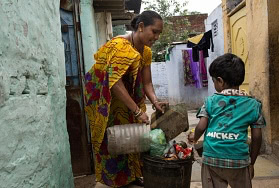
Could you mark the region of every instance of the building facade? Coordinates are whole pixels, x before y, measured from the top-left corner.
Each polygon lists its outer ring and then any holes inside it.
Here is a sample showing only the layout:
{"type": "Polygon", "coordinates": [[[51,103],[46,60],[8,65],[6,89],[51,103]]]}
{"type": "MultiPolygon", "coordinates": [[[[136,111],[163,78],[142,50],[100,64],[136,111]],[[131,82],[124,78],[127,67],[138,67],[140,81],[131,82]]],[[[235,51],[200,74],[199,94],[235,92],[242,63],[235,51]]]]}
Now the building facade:
{"type": "MultiPolygon", "coordinates": [[[[69,188],[74,187],[74,176],[90,174],[94,173],[94,162],[91,150],[90,132],[84,112],[83,97],[84,74],[94,63],[93,55],[99,47],[112,37],[112,20],[128,20],[135,14],[127,13],[126,0],[101,1],[95,0],[28,1],[17,1],[7,0],[0,2],[0,18],[1,22],[0,49],[0,128],[2,134],[0,138],[1,142],[0,151],[0,187],[65,187],[69,188]]],[[[137,4],[142,1],[137,0],[137,4]]]]}
{"type": "Polygon", "coordinates": [[[0,187],[74,187],[70,153],[69,137],[67,132],[66,119],[66,98],[65,83],[66,85],[64,48],[62,40],[59,7],[59,1],[50,0],[48,1],[0,1],[0,8],[1,31],[0,40],[0,89],[1,87],[0,120],[1,141],[0,150],[0,187]]]}
{"type": "Polygon", "coordinates": [[[278,115],[279,105],[278,101],[279,93],[278,81],[279,77],[279,59],[278,55],[279,47],[278,37],[279,29],[279,24],[278,19],[279,13],[277,9],[279,2],[275,0],[264,1],[258,0],[222,0],[224,31],[224,51],[234,53],[239,56],[244,60],[246,69],[246,77],[245,82],[242,88],[247,90],[252,95],[261,100],[263,106],[263,110],[267,126],[263,131],[264,142],[263,147],[266,153],[273,153],[279,156],[279,129],[278,125],[279,117],[278,115]]]}

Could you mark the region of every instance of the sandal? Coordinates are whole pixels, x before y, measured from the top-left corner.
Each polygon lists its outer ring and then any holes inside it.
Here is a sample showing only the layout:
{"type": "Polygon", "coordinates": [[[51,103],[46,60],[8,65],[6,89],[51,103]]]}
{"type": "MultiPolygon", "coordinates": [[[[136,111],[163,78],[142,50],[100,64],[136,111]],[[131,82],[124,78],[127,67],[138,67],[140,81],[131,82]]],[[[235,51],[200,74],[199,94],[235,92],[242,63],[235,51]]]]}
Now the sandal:
{"type": "Polygon", "coordinates": [[[136,179],[136,180],[130,183],[133,185],[136,185],[142,187],[144,187],[144,182],[143,177],[139,177],[137,178],[136,179]]]}

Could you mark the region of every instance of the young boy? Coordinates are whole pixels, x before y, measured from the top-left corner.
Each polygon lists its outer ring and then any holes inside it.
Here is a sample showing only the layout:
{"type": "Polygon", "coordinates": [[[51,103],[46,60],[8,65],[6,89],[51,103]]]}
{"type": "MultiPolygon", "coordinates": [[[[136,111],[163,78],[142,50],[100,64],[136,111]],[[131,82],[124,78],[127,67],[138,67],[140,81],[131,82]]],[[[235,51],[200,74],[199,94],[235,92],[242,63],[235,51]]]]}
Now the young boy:
{"type": "Polygon", "coordinates": [[[202,165],[202,184],[203,188],[223,188],[229,185],[233,188],[248,188],[252,187],[251,180],[254,175],[254,165],[260,149],[262,139],[261,130],[265,125],[265,121],[262,115],[260,102],[243,91],[239,91],[239,86],[243,83],[245,74],[245,66],[242,60],[235,55],[228,53],[219,57],[213,61],[209,68],[209,73],[213,80],[217,93],[207,98],[197,115],[200,120],[195,130],[194,134],[190,134],[188,138],[190,142],[197,142],[200,137],[204,133],[202,165]],[[249,155],[248,132],[249,125],[251,128],[251,150],[249,155]]]}

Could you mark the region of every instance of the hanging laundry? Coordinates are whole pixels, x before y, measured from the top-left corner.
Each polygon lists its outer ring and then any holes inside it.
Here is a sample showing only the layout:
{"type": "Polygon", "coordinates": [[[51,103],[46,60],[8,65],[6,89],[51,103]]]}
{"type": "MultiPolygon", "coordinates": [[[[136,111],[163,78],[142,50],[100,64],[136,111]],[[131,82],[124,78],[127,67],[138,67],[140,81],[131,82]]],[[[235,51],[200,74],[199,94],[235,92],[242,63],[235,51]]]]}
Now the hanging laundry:
{"type": "Polygon", "coordinates": [[[200,69],[199,62],[194,62],[193,60],[192,53],[192,49],[186,49],[188,50],[184,50],[183,54],[184,64],[184,85],[195,85],[196,88],[202,88],[202,82],[200,76],[200,69]]]}
{"type": "Polygon", "coordinates": [[[191,59],[191,63],[190,66],[192,73],[193,79],[195,82],[195,87],[199,89],[202,88],[202,83],[200,75],[200,71],[199,62],[195,62],[193,59],[192,54],[192,50],[188,50],[191,51],[190,55],[191,59]]]}
{"type": "Polygon", "coordinates": [[[182,50],[183,63],[184,71],[184,83],[185,87],[187,85],[191,85],[195,84],[195,81],[193,79],[192,72],[190,67],[191,61],[190,52],[186,50],[182,50]]]}
{"type": "Polygon", "coordinates": [[[214,47],[212,35],[212,31],[210,30],[204,33],[205,34],[198,35],[194,37],[188,39],[187,47],[193,49],[192,56],[193,54],[193,59],[195,62],[199,61],[199,51],[203,51],[203,54],[204,58],[209,56],[208,53],[208,49],[212,48],[211,49],[213,53],[214,51],[214,47]]]}
{"type": "Polygon", "coordinates": [[[199,59],[200,67],[200,73],[202,82],[202,86],[204,87],[208,87],[208,81],[207,74],[207,70],[203,54],[203,51],[200,51],[199,57],[200,61],[199,59]]]}

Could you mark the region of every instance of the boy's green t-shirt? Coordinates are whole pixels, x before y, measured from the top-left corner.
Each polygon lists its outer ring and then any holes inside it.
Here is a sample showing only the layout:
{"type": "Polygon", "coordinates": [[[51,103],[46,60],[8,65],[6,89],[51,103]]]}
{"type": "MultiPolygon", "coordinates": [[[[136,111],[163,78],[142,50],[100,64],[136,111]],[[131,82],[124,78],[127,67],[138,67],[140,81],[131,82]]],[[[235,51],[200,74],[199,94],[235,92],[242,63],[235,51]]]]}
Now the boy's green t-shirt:
{"type": "MultiPolygon", "coordinates": [[[[248,127],[251,126],[251,128],[260,128],[265,126],[263,118],[261,114],[261,103],[254,98],[248,96],[240,95],[215,94],[207,98],[204,104],[204,108],[205,112],[208,117],[209,121],[208,126],[206,130],[204,135],[203,154],[206,157],[224,159],[241,160],[245,160],[249,159],[249,146],[247,142],[248,136],[248,127]]],[[[204,112],[197,113],[197,117],[204,116],[204,112]]]]}

